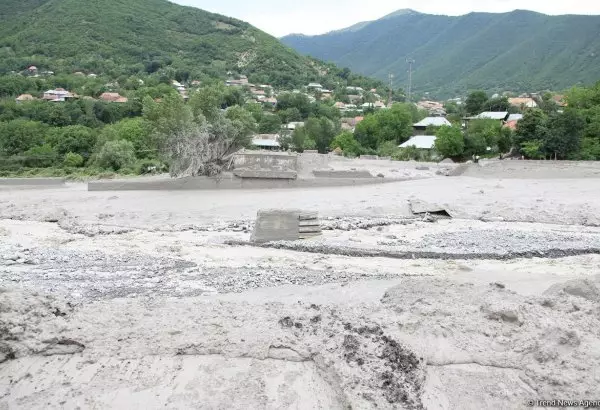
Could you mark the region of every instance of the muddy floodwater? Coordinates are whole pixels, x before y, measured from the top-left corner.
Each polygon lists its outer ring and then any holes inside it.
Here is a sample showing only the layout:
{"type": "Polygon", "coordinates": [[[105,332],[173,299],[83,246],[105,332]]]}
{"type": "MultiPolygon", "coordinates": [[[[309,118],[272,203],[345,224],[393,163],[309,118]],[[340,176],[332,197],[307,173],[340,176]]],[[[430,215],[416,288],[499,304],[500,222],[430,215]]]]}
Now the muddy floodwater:
{"type": "Polygon", "coordinates": [[[456,176],[445,176],[419,164],[357,160],[347,165],[389,177],[400,176],[410,180],[373,185],[289,189],[89,192],[83,183],[47,186],[0,184],[0,409],[98,408],[305,409],[525,409],[529,400],[597,399],[600,382],[600,164],[580,162],[491,161],[466,167],[456,176]],[[250,240],[258,209],[289,209],[318,211],[323,235],[307,240],[253,244],[250,240]],[[447,210],[444,216],[413,213],[416,200],[447,210]]]}

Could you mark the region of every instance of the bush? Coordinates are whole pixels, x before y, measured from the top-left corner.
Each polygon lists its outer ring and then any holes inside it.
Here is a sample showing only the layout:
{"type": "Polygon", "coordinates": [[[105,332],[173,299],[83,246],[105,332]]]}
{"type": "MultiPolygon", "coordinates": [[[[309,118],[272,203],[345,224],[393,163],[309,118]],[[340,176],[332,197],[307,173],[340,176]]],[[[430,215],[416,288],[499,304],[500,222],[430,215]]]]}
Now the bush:
{"type": "Polygon", "coordinates": [[[166,171],[165,164],[160,161],[156,160],[150,160],[144,159],[146,160],[138,160],[134,166],[134,170],[136,174],[140,175],[152,173],[161,173],[166,171]]]}
{"type": "Polygon", "coordinates": [[[110,169],[114,171],[117,171],[123,168],[129,167],[135,163],[135,150],[133,145],[131,142],[123,140],[117,140],[115,141],[109,141],[105,143],[97,154],[94,161],[96,165],[104,169],[110,169]]]}
{"type": "Polygon", "coordinates": [[[75,168],[80,167],[82,166],[84,162],[84,158],[80,155],[75,153],[70,152],[66,154],[65,154],[64,158],[63,163],[64,166],[70,168],[75,168]]]}
{"type": "Polygon", "coordinates": [[[408,146],[410,147],[402,148],[398,149],[391,157],[395,160],[401,161],[420,160],[421,156],[420,150],[413,146],[408,146]]]}

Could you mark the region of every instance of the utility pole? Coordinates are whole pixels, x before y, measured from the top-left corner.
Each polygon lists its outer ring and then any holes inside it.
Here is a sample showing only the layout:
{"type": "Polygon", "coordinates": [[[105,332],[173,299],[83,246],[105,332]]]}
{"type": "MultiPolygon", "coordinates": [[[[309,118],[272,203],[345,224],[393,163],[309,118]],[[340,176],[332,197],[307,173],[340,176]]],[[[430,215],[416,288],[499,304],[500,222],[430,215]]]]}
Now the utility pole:
{"type": "Polygon", "coordinates": [[[391,107],[393,99],[393,79],[394,75],[390,73],[389,76],[389,92],[388,103],[388,107],[391,107]]]}
{"type": "Polygon", "coordinates": [[[406,61],[408,63],[409,67],[409,76],[408,95],[408,102],[411,102],[412,98],[412,73],[413,65],[415,62],[415,60],[410,58],[407,58],[406,61]]]}

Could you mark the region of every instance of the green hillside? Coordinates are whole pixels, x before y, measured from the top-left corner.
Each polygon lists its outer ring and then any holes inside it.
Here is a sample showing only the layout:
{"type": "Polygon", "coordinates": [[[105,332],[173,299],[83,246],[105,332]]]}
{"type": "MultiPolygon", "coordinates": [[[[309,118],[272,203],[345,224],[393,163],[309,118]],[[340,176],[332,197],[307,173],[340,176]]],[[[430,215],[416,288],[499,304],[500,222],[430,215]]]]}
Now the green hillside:
{"type": "Polygon", "coordinates": [[[41,70],[68,73],[78,71],[99,73],[114,77],[139,73],[152,73],[166,69],[172,77],[200,79],[210,77],[223,78],[229,72],[249,75],[251,81],[285,87],[297,86],[314,80],[331,81],[339,71],[332,65],[327,66],[298,54],[282,44],[278,40],[242,21],[188,7],[179,6],[164,0],[2,0],[0,7],[0,74],[12,71],[20,71],[30,65],[35,65],[41,70]]]}
{"type": "Polygon", "coordinates": [[[284,37],[281,41],[302,53],[342,65],[360,73],[386,80],[390,72],[394,74],[397,84],[405,85],[407,81],[407,58],[414,59],[413,87],[416,92],[429,92],[446,95],[463,92],[469,89],[483,89],[491,91],[530,91],[547,89],[560,90],[576,84],[590,84],[600,79],[600,16],[551,16],[520,10],[504,14],[474,13],[457,17],[430,15],[404,10],[398,15],[393,15],[361,26],[357,29],[338,31],[319,36],[305,36],[295,35],[284,37]]]}

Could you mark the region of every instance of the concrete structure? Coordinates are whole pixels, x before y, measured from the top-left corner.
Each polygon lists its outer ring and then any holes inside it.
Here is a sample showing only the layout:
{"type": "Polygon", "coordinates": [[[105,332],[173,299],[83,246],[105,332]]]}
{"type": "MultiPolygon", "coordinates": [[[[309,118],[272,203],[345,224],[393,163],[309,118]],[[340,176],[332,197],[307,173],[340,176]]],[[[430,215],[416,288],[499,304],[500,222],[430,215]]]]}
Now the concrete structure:
{"type": "Polygon", "coordinates": [[[65,178],[0,178],[0,186],[38,186],[42,187],[49,186],[60,186],[65,184],[65,178]]]}
{"type": "Polygon", "coordinates": [[[365,170],[314,170],[313,175],[317,178],[340,178],[353,179],[360,178],[358,179],[367,178],[373,178],[373,175],[369,171],[365,170]]]}
{"type": "Polygon", "coordinates": [[[278,170],[283,171],[297,171],[297,166],[298,158],[296,154],[284,152],[283,153],[277,152],[244,151],[243,151],[239,151],[235,156],[233,165],[235,170],[242,169],[253,169],[255,170],[262,169],[274,171],[278,170]]]}
{"type": "Polygon", "coordinates": [[[330,177],[318,177],[298,179],[252,178],[243,178],[237,177],[232,174],[223,174],[219,178],[201,177],[172,178],[164,177],[138,178],[133,179],[111,180],[92,181],[88,183],[88,191],[149,191],[202,190],[270,189],[284,189],[353,186],[389,183],[412,179],[410,178],[400,178],[394,179],[390,178],[330,177]]]}
{"type": "Polygon", "coordinates": [[[240,169],[238,170],[234,170],[233,175],[240,178],[246,178],[269,179],[297,179],[297,172],[289,170],[283,171],[277,171],[261,169],[256,170],[252,169],[240,169]]]}
{"type": "Polygon", "coordinates": [[[253,233],[251,239],[252,242],[262,243],[274,241],[305,239],[316,236],[321,235],[321,229],[317,212],[297,210],[259,210],[253,233]]]}

